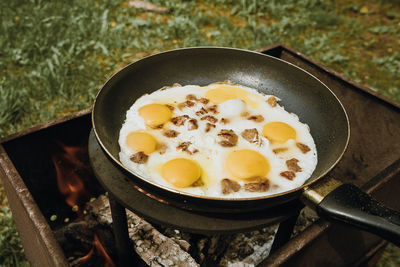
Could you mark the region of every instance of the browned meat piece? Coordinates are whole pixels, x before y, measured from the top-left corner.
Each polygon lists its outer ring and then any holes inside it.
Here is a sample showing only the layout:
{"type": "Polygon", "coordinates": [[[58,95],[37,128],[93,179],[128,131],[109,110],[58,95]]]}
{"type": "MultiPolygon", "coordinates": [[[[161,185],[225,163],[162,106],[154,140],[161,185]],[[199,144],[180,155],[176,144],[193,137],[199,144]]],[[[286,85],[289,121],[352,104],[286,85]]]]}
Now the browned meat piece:
{"type": "Polygon", "coordinates": [[[204,107],[201,107],[201,109],[195,113],[197,116],[201,116],[207,113],[207,111],[208,110],[204,109],[204,107]]]}
{"type": "Polygon", "coordinates": [[[217,134],[221,139],[222,140],[218,142],[221,146],[226,147],[231,147],[236,145],[238,140],[238,136],[235,134],[233,130],[223,129],[217,134]]]}
{"type": "Polygon", "coordinates": [[[184,152],[188,152],[188,150],[189,146],[193,143],[189,142],[182,142],[176,147],[179,151],[180,150],[184,152]]]}
{"type": "Polygon", "coordinates": [[[131,161],[139,164],[143,164],[147,162],[148,158],[148,154],[147,156],[144,152],[140,151],[136,153],[131,156],[130,159],[131,161]]]}
{"type": "Polygon", "coordinates": [[[198,129],[198,124],[196,119],[191,119],[187,122],[189,123],[188,130],[194,130],[198,129]]]}
{"type": "Polygon", "coordinates": [[[167,130],[163,132],[163,135],[169,138],[174,138],[178,136],[179,134],[180,133],[174,130],[170,129],[171,130],[167,130]]]}
{"type": "Polygon", "coordinates": [[[223,118],[221,118],[220,122],[224,124],[226,124],[230,122],[229,119],[223,118]]]}
{"type": "Polygon", "coordinates": [[[307,145],[303,144],[304,143],[297,142],[296,145],[301,151],[301,152],[305,154],[311,150],[307,145]]]}
{"type": "Polygon", "coordinates": [[[167,107],[172,111],[175,109],[174,106],[167,104],[164,105],[167,107]]]}
{"type": "Polygon", "coordinates": [[[179,143],[179,145],[175,148],[178,150],[182,150],[180,151],[186,152],[191,155],[198,152],[198,149],[189,150],[189,148],[192,143],[188,141],[187,142],[183,142],[179,143]]]}
{"type": "Polygon", "coordinates": [[[264,121],[264,117],[261,115],[254,115],[247,117],[248,120],[252,120],[256,122],[260,122],[264,121]]]}
{"type": "Polygon", "coordinates": [[[212,129],[210,128],[214,128],[217,126],[215,125],[210,123],[206,123],[206,127],[205,132],[208,132],[212,129]]]}
{"type": "Polygon", "coordinates": [[[272,107],[276,107],[277,103],[277,101],[275,97],[270,97],[267,99],[267,103],[272,107]]]}
{"type": "Polygon", "coordinates": [[[255,143],[258,142],[259,138],[258,132],[256,128],[252,128],[254,129],[245,129],[241,134],[241,135],[243,138],[251,143],[255,143]]]}
{"type": "Polygon", "coordinates": [[[226,195],[227,194],[234,192],[238,192],[239,191],[241,187],[240,184],[235,181],[225,178],[221,180],[222,194],[226,195]]]}
{"type": "Polygon", "coordinates": [[[276,155],[277,154],[284,152],[288,150],[288,148],[275,148],[277,149],[273,149],[273,151],[276,155]]]}
{"type": "Polygon", "coordinates": [[[159,144],[158,150],[160,154],[164,154],[165,153],[167,149],[167,145],[165,144],[159,144]]]}
{"type": "Polygon", "coordinates": [[[217,105],[213,105],[207,108],[208,113],[209,112],[214,113],[212,114],[216,114],[220,113],[218,111],[218,107],[217,105]]]}
{"type": "Polygon", "coordinates": [[[171,118],[171,122],[175,125],[178,126],[182,126],[189,117],[188,115],[181,115],[183,116],[179,116],[171,118]]]}
{"type": "Polygon", "coordinates": [[[187,100],[188,101],[183,102],[178,104],[178,108],[181,110],[186,107],[193,107],[195,104],[195,102],[187,100]]]}
{"type": "Polygon", "coordinates": [[[197,97],[195,95],[191,94],[190,94],[186,96],[186,100],[192,100],[196,101],[197,99],[197,97]]]}
{"type": "Polygon", "coordinates": [[[281,176],[289,180],[293,180],[293,179],[296,175],[294,172],[290,171],[283,171],[285,172],[281,172],[280,175],[281,176]]]}
{"type": "Polygon", "coordinates": [[[247,183],[244,185],[245,191],[252,192],[266,192],[269,188],[269,182],[268,180],[264,180],[266,181],[258,182],[247,183]]]}
{"type": "Polygon", "coordinates": [[[290,172],[291,171],[296,172],[300,172],[302,171],[301,167],[296,164],[300,161],[298,159],[294,158],[291,159],[286,161],[286,164],[290,172]]]}
{"type": "Polygon", "coordinates": [[[209,103],[209,100],[206,98],[201,98],[197,100],[199,101],[199,102],[205,105],[209,103]]]}
{"type": "Polygon", "coordinates": [[[216,123],[218,120],[218,119],[210,115],[207,115],[203,117],[202,116],[201,120],[206,120],[212,123],[216,123]]]}
{"type": "Polygon", "coordinates": [[[249,114],[249,112],[245,111],[241,113],[240,116],[243,117],[247,117],[249,114]]]}

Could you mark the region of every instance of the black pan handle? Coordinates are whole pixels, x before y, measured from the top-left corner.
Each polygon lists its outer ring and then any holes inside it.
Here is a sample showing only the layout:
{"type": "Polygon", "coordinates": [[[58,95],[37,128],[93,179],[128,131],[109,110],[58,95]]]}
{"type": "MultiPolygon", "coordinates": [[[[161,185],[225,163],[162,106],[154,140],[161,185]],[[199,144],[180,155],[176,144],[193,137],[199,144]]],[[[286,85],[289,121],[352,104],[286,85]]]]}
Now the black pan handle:
{"type": "MultiPolygon", "coordinates": [[[[340,184],[331,192],[325,192],[323,198],[319,200],[316,209],[319,215],[329,220],[346,223],[375,234],[391,242],[400,247],[400,212],[388,208],[374,199],[370,196],[354,185],[350,184],[340,184]]],[[[314,195],[314,201],[316,191],[312,189],[311,195],[314,195]]],[[[307,196],[307,189],[305,193],[307,196]]]]}

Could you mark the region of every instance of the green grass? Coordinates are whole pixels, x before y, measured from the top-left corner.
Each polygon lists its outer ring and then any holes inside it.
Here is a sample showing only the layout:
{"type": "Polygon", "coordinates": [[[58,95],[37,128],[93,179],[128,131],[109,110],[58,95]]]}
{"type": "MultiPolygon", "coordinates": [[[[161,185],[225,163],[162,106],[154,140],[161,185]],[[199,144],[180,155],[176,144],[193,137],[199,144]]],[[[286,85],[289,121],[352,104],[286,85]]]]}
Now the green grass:
{"type": "MultiPolygon", "coordinates": [[[[13,133],[20,130],[91,106],[95,94],[108,77],[123,66],[144,56],[168,49],[191,46],[212,45],[256,49],[278,42],[286,44],[354,80],[400,103],[400,1],[371,0],[367,1],[289,0],[284,1],[272,0],[204,0],[200,1],[156,0],[151,2],[171,8],[171,13],[164,15],[145,12],[128,6],[128,2],[109,0],[89,0],[85,1],[69,0],[48,1],[34,0],[26,1],[17,0],[0,2],[0,124],[0,137],[13,133]]],[[[9,227],[8,211],[2,210],[0,215],[9,227]]],[[[16,251],[4,249],[9,241],[0,240],[0,251],[16,251]]]]}

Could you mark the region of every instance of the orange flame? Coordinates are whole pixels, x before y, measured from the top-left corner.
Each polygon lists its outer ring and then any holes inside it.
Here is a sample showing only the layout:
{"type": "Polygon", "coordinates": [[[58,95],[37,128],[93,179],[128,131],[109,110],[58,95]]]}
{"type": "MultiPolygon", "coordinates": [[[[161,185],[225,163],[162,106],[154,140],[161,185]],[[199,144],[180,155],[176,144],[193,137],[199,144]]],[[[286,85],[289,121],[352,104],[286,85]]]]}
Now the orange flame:
{"type": "Polygon", "coordinates": [[[116,266],[105,250],[105,249],[99,239],[96,233],[94,236],[94,242],[96,249],[97,253],[105,259],[104,267],[116,267],[116,266]]]}
{"type": "MultiPolygon", "coordinates": [[[[84,160],[85,156],[87,156],[87,147],[67,146],[59,144],[63,151],[62,153],[53,154],[52,157],[56,172],[58,188],[61,194],[65,195],[65,200],[68,205],[72,207],[76,206],[81,207],[89,200],[90,195],[86,189],[82,175],[88,171],[88,167],[84,160]]],[[[95,251],[98,256],[104,259],[104,267],[114,267],[116,266],[110,257],[99,239],[96,233],[94,235],[94,245],[91,249],[88,254],[78,259],[77,262],[82,263],[89,261],[93,256],[95,251]]],[[[82,218],[83,213],[82,209],[77,209],[78,217],[82,218]]]]}
{"type": "Polygon", "coordinates": [[[77,263],[81,264],[86,262],[92,257],[94,250],[95,247],[93,246],[87,255],[86,255],[82,257],[77,260],[77,263]]]}
{"type": "MultiPolygon", "coordinates": [[[[87,201],[89,197],[89,193],[86,191],[84,183],[80,176],[79,172],[87,169],[86,164],[81,160],[82,156],[86,151],[86,147],[78,147],[59,145],[63,148],[63,153],[54,154],[52,158],[56,171],[58,188],[61,194],[65,195],[67,204],[72,207],[76,205],[81,206],[87,201]]],[[[78,212],[78,216],[82,216],[82,212],[79,208],[78,212]]]]}

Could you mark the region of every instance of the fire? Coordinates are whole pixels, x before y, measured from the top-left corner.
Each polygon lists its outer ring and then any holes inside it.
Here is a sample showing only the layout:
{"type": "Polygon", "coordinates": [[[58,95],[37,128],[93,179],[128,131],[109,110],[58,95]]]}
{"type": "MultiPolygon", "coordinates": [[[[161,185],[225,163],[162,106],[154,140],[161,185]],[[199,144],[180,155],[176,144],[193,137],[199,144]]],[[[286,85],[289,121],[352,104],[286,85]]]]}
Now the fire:
{"type": "MultiPolygon", "coordinates": [[[[83,180],[81,176],[82,171],[87,171],[87,166],[82,159],[82,157],[87,151],[85,147],[80,147],[60,145],[64,153],[58,153],[53,155],[52,158],[56,171],[58,188],[61,194],[65,195],[67,204],[72,207],[77,206],[81,206],[89,200],[89,194],[85,188],[83,180]]],[[[78,216],[82,216],[82,212],[79,208],[78,212],[78,216]]]]}
{"type": "Polygon", "coordinates": [[[89,261],[92,257],[95,251],[96,251],[96,254],[104,259],[104,267],[116,267],[116,266],[105,250],[100,240],[99,239],[97,234],[94,234],[94,245],[87,255],[83,256],[75,263],[82,264],[89,261]]]}
{"type": "MultiPolygon", "coordinates": [[[[77,213],[79,218],[83,219],[83,210],[81,207],[90,199],[90,194],[86,189],[83,177],[90,172],[90,168],[85,160],[87,157],[87,147],[73,146],[67,146],[59,143],[60,148],[63,149],[61,153],[52,154],[52,160],[54,164],[56,172],[58,188],[61,194],[65,195],[65,200],[68,205],[72,207],[78,207],[77,213]]],[[[89,261],[95,253],[104,260],[104,267],[114,267],[116,266],[106,251],[99,238],[97,232],[94,235],[94,244],[88,254],[78,259],[76,263],[84,263],[89,261]]]]}
{"type": "Polygon", "coordinates": [[[104,267],[116,267],[116,266],[105,250],[96,233],[94,236],[94,242],[97,253],[105,259],[104,267]]]}

